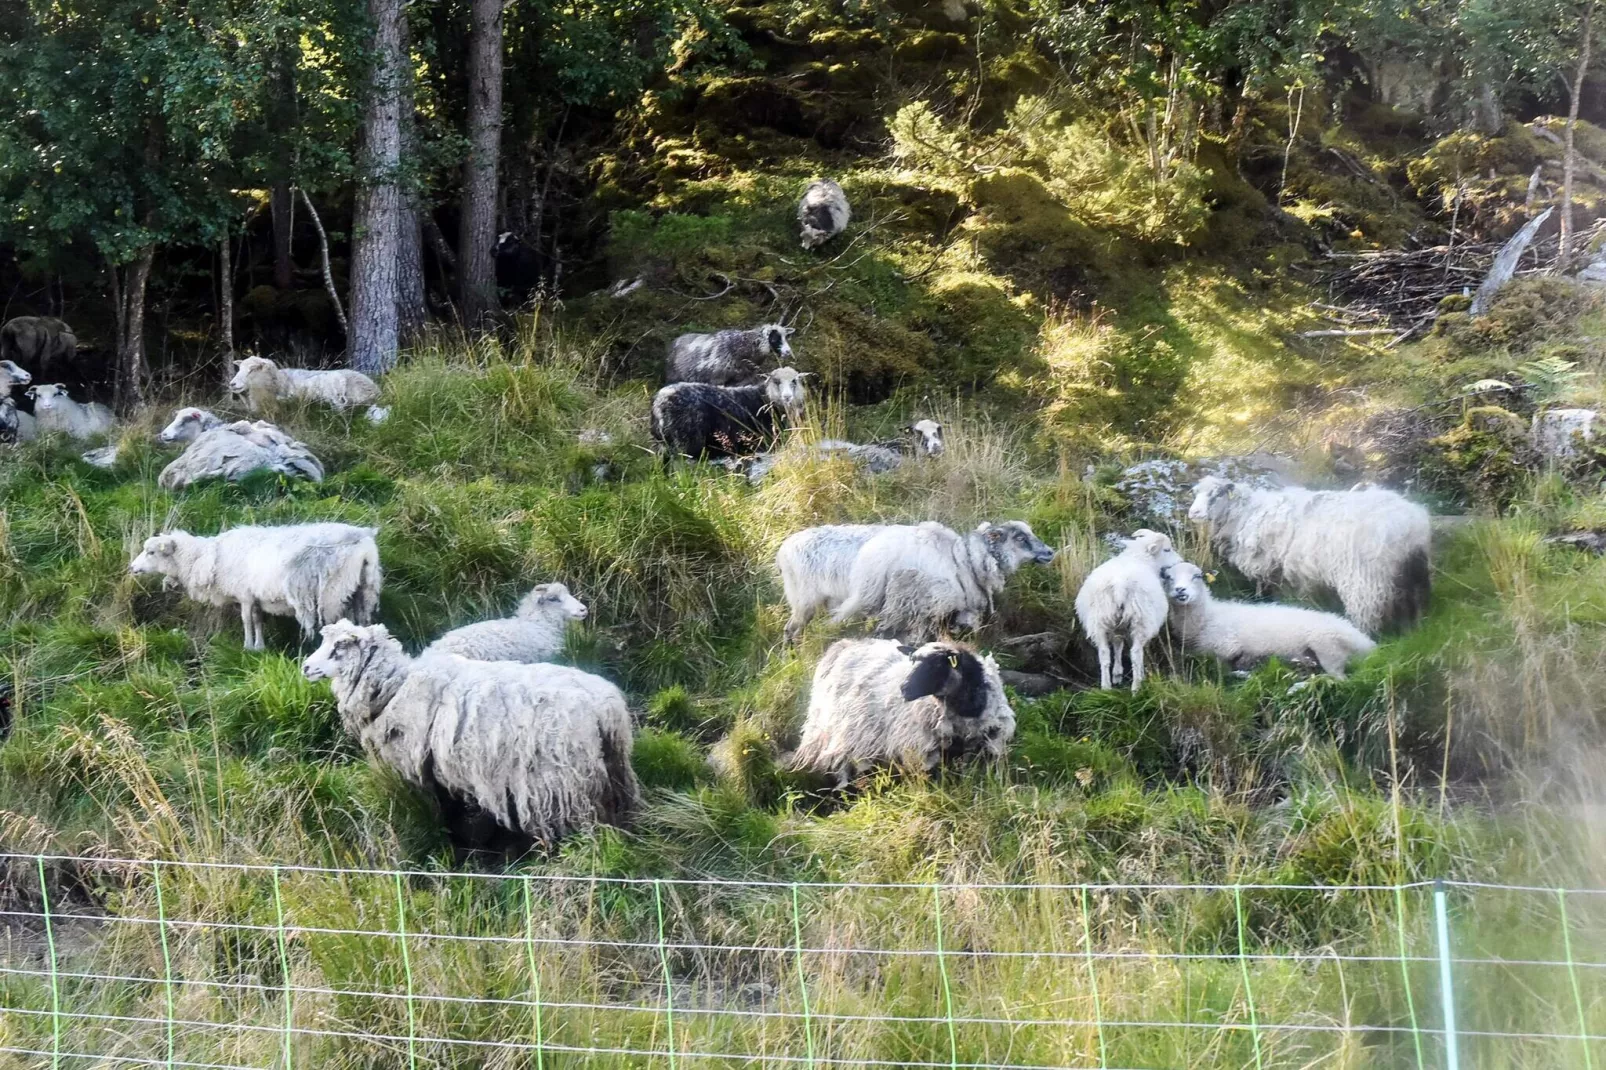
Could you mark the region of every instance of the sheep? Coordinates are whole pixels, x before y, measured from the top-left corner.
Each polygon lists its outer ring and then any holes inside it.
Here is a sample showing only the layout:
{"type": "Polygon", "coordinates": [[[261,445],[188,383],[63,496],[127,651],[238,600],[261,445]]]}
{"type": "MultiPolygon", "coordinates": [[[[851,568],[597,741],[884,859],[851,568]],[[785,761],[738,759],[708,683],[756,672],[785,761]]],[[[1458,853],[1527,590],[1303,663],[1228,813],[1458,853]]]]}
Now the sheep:
{"type": "Polygon", "coordinates": [[[10,445],[18,442],[19,436],[20,413],[12,399],[7,395],[0,397],[0,444],[10,445]]]}
{"type": "Polygon", "coordinates": [[[12,444],[37,438],[37,424],[33,416],[20,410],[10,395],[15,386],[28,386],[32,381],[32,375],[10,360],[0,360],[0,444],[12,444]]]}
{"type": "Polygon", "coordinates": [[[203,433],[223,426],[225,421],[210,412],[194,407],[186,407],[176,410],[171,421],[157,436],[159,442],[171,444],[194,442],[203,433]]]}
{"type": "Polygon", "coordinates": [[[8,396],[14,387],[21,386],[26,387],[32,383],[32,375],[11,360],[0,360],[0,397],[8,396]]]}
{"type": "Polygon", "coordinates": [[[323,643],[301,666],[307,680],[330,680],[344,727],[374,758],[396,770],[405,781],[436,796],[455,839],[479,846],[486,830],[473,828],[487,817],[524,846],[533,841],[549,849],[569,833],[598,823],[623,824],[640,804],[640,789],[631,765],[632,727],[624,695],[606,679],[566,666],[473,661],[450,654],[412,660],[381,624],[362,628],[342,619],[323,628],[323,643]]]}
{"type": "Polygon", "coordinates": [[[77,356],[77,340],[70,327],[61,320],[47,317],[24,316],[13,318],[0,327],[0,360],[30,364],[40,377],[58,372],[75,361],[77,356]]]}
{"type": "Polygon", "coordinates": [[[797,216],[801,229],[801,243],[804,250],[814,250],[844,231],[851,218],[851,211],[845,194],[841,186],[833,180],[826,179],[810,182],[798,204],[797,216]]]}
{"type": "Polygon", "coordinates": [[[859,551],[875,536],[889,529],[890,525],[820,525],[794,533],[779,546],[775,562],[792,615],[784,628],[788,641],[796,639],[807,622],[822,608],[833,608],[847,599],[853,563],[859,551]]]}
{"type": "Polygon", "coordinates": [[[1589,409],[1553,409],[1535,413],[1532,421],[1531,438],[1534,447],[1543,457],[1561,460],[1569,459],[1578,455],[1580,445],[1588,444],[1595,438],[1594,425],[1599,413],[1589,409]]]}
{"type": "Polygon", "coordinates": [[[785,761],[791,768],[834,777],[838,791],[875,765],[886,764],[930,776],[944,765],[974,757],[988,762],[1002,758],[1016,723],[994,660],[951,642],[933,642],[911,653],[897,642],[883,639],[851,639],[832,644],[816,668],[800,745],[785,761]]]}
{"type": "Polygon", "coordinates": [[[773,358],[784,365],[794,355],[787,339],[796,329],[779,324],[767,324],[746,330],[729,329],[711,333],[686,333],[675,338],[671,344],[666,365],[666,383],[695,382],[723,386],[750,384],[763,374],[763,366],[773,358]]]}
{"type": "Polygon", "coordinates": [[[453,654],[473,660],[533,663],[553,660],[563,651],[568,622],[586,620],[589,611],[561,582],[536,586],[523,599],[513,617],[478,622],[447,632],[423,651],[421,658],[437,654],[453,654]]]}
{"type": "Polygon", "coordinates": [[[773,438],[777,431],[777,410],[794,427],[802,418],[806,392],[803,380],[812,373],[800,373],[788,366],[768,372],[761,384],[728,388],[700,383],[674,383],[659,390],[651,406],[651,429],[653,437],[664,444],[666,458],[678,453],[689,458],[735,456],[753,452],[773,438]]]}
{"type": "Polygon", "coordinates": [[[952,622],[955,627],[973,629],[993,611],[995,597],[1010,576],[1026,563],[1049,564],[1056,556],[1023,521],[1010,521],[994,524],[984,523],[964,536],[931,521],[911,527],[889,527],[871,537],[855,554],[848,580],[848,594],[832,615],[835,624],[859,615],[876,615],[878,635],[925,635],[952,622]]]}
{"type": "Polygon", "coordinates": [[[321,463],[306,446],[266,421],[225,423],[215,415],[197,408],[190,407],[176,410],[172,422],[156,436],[164,443],[187,443],[185,451],[165,468],[158,478],[158,485],[172,492],[204,479],[220,478],[236,483],[258,470],[268,470],[292,477],[321,483],[325,473],[321,463]]]}
{"type": "Polygon", "coordinates": [[[1235,567],[1258,584],[1286,580],[1299,589],[1332,588],[1342,601],[1346,616],[1365,633],[1375,634],[1385,626],[1405,626],[1426,610],[1430,592],[1430,517],[1425,509],[1386,489],[1316,492],[1302,488],[1254,489],[1215,476],[1198,482],[1188,518],[1208,526],[1212,541],[1235,567]]]}
{"type": "Polygon", "coordinates": [[[379,398],[380,388],[370,377],[351,369],[320,370],[280,368],[270,359],[259,357],[249,357],[236,363],[236,372],[229,385],[231,393],[245,394],[250,411],[256,415],[279,399],[302,398],[323,403],[341,411],[357,406],[370,405],[379,398]]]}
{"type": "Polygon", "coordinates": [[[1170,617],[1185,652],[1200,652],[1216,656],[1236,668],[1243,662],[1274,656],[1290,659],[1313,658],[1323,671],[1342,681],[1349,661],[1373,651],[1375,642],[1340,615],[1293,606],[1214,600],[1208,588],[1208,575],[1196,565],[1184,562],[1169,568],[1165,583],[1171,603],[1170,617]]]}
{"type": "MultiPolygon", "coordinates": [[[[837,440],[823,440],[805,447],[810,453],[824,457],[843,456],[871,474],[881,474],[899,468],[905,458],[905,451],[910,449],[925,457],[938,457],[944,452],[941,425],[932,420],[922,420],[903,429],[909,438],[884,440],[874,443],[860,444],[837,440]]],[[[747,479],[755,485],[764,481],[780,459],[775,453],[761,453],[746,468],[747,479]]]]}
{"type": "Polygon", "coordinates": [[[1098,653],[1101,689],[1108,689],[1122,681],[1122,639],[1126,640],[1132,667],[1131,689],[1136,693],[1144,677],[1144,650],[1166,623],[1169,607],[1161,577],[1161,569],[1181,562],[1168,536],[1148,529],[1138,529],[1125,543],[1121,553],[1097,566],[1085,579],[1075,599],[1075,611],[1082,628],[1098,653]]]}
{"type": "Polygon", "coordinates": [[[95,402],[79,403],[68,397],[65,387],[59,384],[33,386],[28,393],[35,403],[34,413],[39,433],[62,433],[78,440],[85,440],[108,434],[115,426],[115,418],[111,410],[104,405],[95,402]]]}
{"type": "Polygon", "coordinates": [[[335,522],[271,527],[238,527],[209,538],[176,531],[150,537],[128,568],[133,575],[158,574],[165,576],[164,584],[181,586],[188,598],[220,607],[233,603],[240,607],[246,650],[264,650],[263,613],[295,617],[305,639],[315,638],[319,627],[347,617],[366,623],[377,610],[382,580],[375,530],[335,522]]]}

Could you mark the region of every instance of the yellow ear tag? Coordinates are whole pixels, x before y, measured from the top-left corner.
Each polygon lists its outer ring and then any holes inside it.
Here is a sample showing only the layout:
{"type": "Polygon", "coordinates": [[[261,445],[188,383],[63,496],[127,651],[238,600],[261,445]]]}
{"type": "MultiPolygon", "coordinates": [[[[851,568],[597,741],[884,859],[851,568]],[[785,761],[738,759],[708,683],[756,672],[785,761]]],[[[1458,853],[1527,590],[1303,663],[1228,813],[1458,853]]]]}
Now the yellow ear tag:
{"type": "Polygon", "coordinates": [[[958,662],[957,655],[951,653],[948,657],[951,668],[957,669],[958,662]]]}
{"type": "Polygon", "coordinates": [[[1204,573],[1207,584],[1212,584],[1215,582],[1217,575],[1214,571],[1204,573]]]}

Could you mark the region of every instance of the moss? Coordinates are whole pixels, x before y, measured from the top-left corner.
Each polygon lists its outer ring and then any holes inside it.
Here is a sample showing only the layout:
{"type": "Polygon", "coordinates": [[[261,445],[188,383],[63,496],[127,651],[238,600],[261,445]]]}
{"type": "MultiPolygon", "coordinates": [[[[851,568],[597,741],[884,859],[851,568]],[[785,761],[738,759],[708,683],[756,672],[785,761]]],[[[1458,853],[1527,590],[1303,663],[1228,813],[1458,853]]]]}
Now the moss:
{"type": "Polygon", "coordinates": [[[1482,406],[1469,409],[1460,425],[1428,443],[1439,452],[1427,459],[1422,475],[1440,489],[1456,493],[1468,502],[1502,508],[1509,504],[1524,487],[1530,473],[1531,461],[1527,448],[1524,422],[1514,414],[1498,406],[1482,406]]]}
{"type": "Polygon", "coordinates": [[[901,39],[894,47],[893,54],[896,59],[906,62],[931,61],[960,56],[969,50],[969,41],[963,35],[933,30],[919,30],[901,39]]]}

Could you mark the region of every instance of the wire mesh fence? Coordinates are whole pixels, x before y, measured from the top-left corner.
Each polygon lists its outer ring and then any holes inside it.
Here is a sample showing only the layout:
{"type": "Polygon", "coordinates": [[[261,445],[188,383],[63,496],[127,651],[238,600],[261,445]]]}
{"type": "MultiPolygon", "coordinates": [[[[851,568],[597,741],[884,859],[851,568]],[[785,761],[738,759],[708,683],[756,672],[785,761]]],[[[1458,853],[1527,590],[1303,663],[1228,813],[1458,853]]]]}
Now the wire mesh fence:
{"type": "Polygon", "coordinates": [[[1593,1070],[1593,1046],[1606,1041],[1606,892],[1460,883],[1345,886],[787,883],[342,869],[2,855],[0,865],[7,944],[0,965],[0,1058],[18,1066],[156,1066],[206,1068],[681,1066],[1048,1068],[1310,1067],[1319,1065],[1413,1067],[1578,1066],[1593,1070]]]}

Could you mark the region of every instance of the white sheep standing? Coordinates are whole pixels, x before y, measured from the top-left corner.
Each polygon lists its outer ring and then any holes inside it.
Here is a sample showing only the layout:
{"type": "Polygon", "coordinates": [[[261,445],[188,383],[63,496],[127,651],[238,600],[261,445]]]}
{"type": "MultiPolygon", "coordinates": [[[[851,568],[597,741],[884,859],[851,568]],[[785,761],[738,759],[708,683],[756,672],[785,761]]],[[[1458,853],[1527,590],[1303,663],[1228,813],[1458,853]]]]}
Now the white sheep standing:
{"type": "Polygon", "coordinates": [[[1139,529],[1125,541],[1123,551],[1095,568],[1085,579],[1075,599],[1075,611],[1082,628],[1097,651],[1100,670],[1100,688],[1107,689],[1121,682],[1123,676],[1122,653],[1123,639],[1129,652],[1132,670],[1131,690],[1137,691],[1144,677],[1144,650],[1166,624],[1169,606],[1161,576],[1161,569],[1182,562],[1167,535],[1147,529],[1139,529]]]}
{"type": "Polygon", "coordinates": [[[250,411],[257,414],[280,399],[305,399],[325,404],[340,411],[357,406],[372,405],[380,395],[380,388],[370,377],[351,369],[317,370],[282,368],[265,357],[248,357],[238,362],[229,386],[231,393],[245,394],[250,411]]]}
{"type": "Polygon", "coordinates": [[[1188,517],[1208,525],[1211,540],[1237,570],[1260,585],[1285,580],[1302,592],[1326,587],[1338,593],[1347,617],[1363,631],[1375,635],[1382,627],[1413,622],[1427,607],[1431,583],[1429,514],[1425,509],[1390,490],[1372,488],[1355,491],[1312,491],[1303,488],[1255,489],[1217,477],[1200,480],[1188,517]]]}
{"type": "Polygon", "coordinates": [[[933,774],[943,765],[973,757],[992,762],[1002,758],[1015,729],[1015,718],[1004,691],[998,668],[991,656],[980,657],[964,646],[947,642],[930,643],[911,653],[894,640],[854,639],[833,643],[816,668],[800,745],[786,760],[792,768],[833,776],[839,789],[878,764],[890,764],[909,771],[933,774]]]}
{"type": "Polygon", "coordinates": [[[888,529],[890,525],[819,525],[791,534],[779,547],[775,563],[791,613],[784,631],[788,640],[795,640],[809,620],[822,609],[835,607],[847,599],[853,563],[859,551],[872,538],[888,529]]]}
{"type": "Polygon", "coordinates": [[[377,610],[382,580],[375,530],[336,522],[268,527],[238,527],[209,538],[178,531],[149,537],[129,567],[132,574],[159,574],[182,589],[190,599],[220,607],[235,603],[240,608],[246,649],[264,649],[263,614],[295,617],[305,638],[314,638],[319,627],[347,617],[367,622],[377,610]]]}
{"type": "Polygon", "coordinates": [[[1287,659],[1313,658],[1324,672],[1344,680],[1348,662],[1373,650],[1377,644],[1347,620],[1336,614],[1287,605],[1215,600],[1208,589],[1208,576],[1198,565],[1183,563],[1170,567],[1165,581],[1171,604],[1171,620],[1185,652],[1211,654],[1238,668],[1240,663],[1275,656],[1287,659]]]}
{"type": "Polygon", "coordinates": [[[568,623],[587,619],[588,609],[561,582],[536,586],[524,597],[513,617],[481,621],[449,631],[424,650],[421,657],[439,654],[453,654],[473,660],[533,663],[553,660],[563,651],[568,623]]]}
{"type": "Polygon", "coordinates": [[[71,399],[61,384],[33,386],[28,393],[35,401],[35,416],[39,433],[61,433],[78,440],[86,440],[109,434],[115,428],[115,417],[109,408],[97,402],[80,403],[71,399]]]}
{"type": "Polygon", "coordinates": [[[833,180],[823,179],[810,182],[798,204],[797,216],[801,229],[801,244],[804,249],[813,250],[844,231],[851,218],[850,207],[842,187],[833,180]]]}
{"type": "Polygon", "coordinates": [[[892,636],[927,635],[950,624],[971,630],[994,611],[995,599],[1010,577],[1025,563],[1049,564],[1055,555],[1023,521],[1008,521],[995,524],[985,523],[962,535],[932,521],[909,527],[890,527],[873,535],[855,555],[848,581],[848,595],[832,614],[834,624],[862,615],[878,617],[877,633],[892,636]]]}
{"type": "Polygon", "coordinates": [[[479,838],[470,828],[481,813],[511,834],[551,847],[569,833],[600,823],[623,824],[640,803],[639,787],[631,765],[632,725],[624,697],[616,686],[597,676],[561,665],[473,661],[450,654],[412,660],[381,624],[362,628],[343,620],[324,627],[322,646],[302,664],[308,680],[330,679],[344,726],[372,756],[397,771],[405,781],[435,795],[455,836],[472,841],[479,838]]]}

